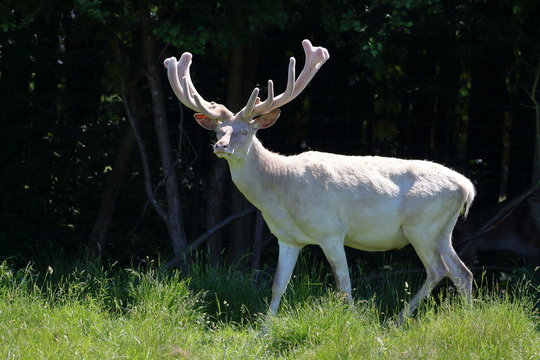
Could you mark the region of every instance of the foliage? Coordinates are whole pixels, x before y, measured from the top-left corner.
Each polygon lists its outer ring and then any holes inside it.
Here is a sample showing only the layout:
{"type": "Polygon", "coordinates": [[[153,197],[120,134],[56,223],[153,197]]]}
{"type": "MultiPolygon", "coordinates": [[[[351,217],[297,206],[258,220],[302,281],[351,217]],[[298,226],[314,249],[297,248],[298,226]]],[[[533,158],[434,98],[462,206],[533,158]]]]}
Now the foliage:
{"type": "Polygon", "coordinates": [[[156,14],[156,24],[154,32],[159,39],[179,49],[187,49],[196,54],[204,54],[208,52],[208,47],[223,52],[250,40],[255,34],[268,32],[270,28],[284,29],[287,24],[295,19],[289,8],[289,1],[260,1],[254,2],[234,1],[223,2],[219,1],[199,1],[188,5],[183,1],[176,1],[168,8],[160,6],[156,14]],[[167,16],[171,11],[182,16],[167,16]]]}
{"type": "MultiPolygon", "coordinates": [[[[329,291],[321,295],[316,292],[304,300],[285,303],[275,317],[260,315],[240,321],[225,317],[216,317],[203,298],[203,294],[194,292],[193,288],[212,288],[214,282],[221,283],[226,289],[231,278],[229,270],[208,269],[190,279],[175,273],[162,273],[152,263],[146,269],[119,269],[116,264],[105,268],[98,263],[79,262],[77,269],[61,275],[52,266],[40,273],[30,267],[17,270],[4,261],[0,266],[0,355],[8,359],[27,359],[42,358],[71,359],[75,357],[94,359],[125,357],[132,359],[193,359],[253,357],[272,359],[392,359],[397,358],[464,359],[528,359],[540,355],[540,339],[537,288],[528,280],[514,287],[514,296],[507,292],[503,294],[481,288],[472,308],[451,297],[438,302],[431,301],[420,309],[417,315],[398,328],[389,317],[382,316],[375,302],[358,301],[352,309],[340,296],[329,291]]],[[[256,291],[250,292],[247,288],[240,293],[246,304],[252,303],[251,298],[261,295],[256,291]]],[[[221,300],[228,300],[239,295],[228,292],[221,300]]],[[[298,281],[294,287],[306,285],[298,281]]]]}
{"type": "MultiPolygon", "coordinates": [[[[373,154],[428,159],[442,162],[474,178],[479,195],[475,206],[491,206],[501,197],[518,193],[529,186],[534,144],[534,113],[522,105],[531,103],[526,93],[534,76],[529,67],[540,58],[540,31],[536,24],[540,9],[538,0],[456,1],[441,0],[407,1],[246,1],[103,1],[92,0],[52,1],[6,0],[0,4],[0,153],[0,243],[4,257],[15,256],[20,263],[42,256],[77,256],[90,233],[99,208],[100,197],[114,164],[127,123],[118,87],[124,75],[138,96],[137,110],[154,174],[160,173],[158,152],[151,119],[152,109],[141,53],[141,11],[150,14],[150,29],[159,50],[154,63],[160,66],[164,58],[190,51],[197,55],[192,77],[211,100],[223,101],[227,96],[227,78],[230,56],[235,46],[254,45],[242,70],[257,74],[243,86],[250,89],[272,77],[283,88],[287,56],[295,55],[301,63],[300,41],[304,38],[328,47],[332,56],[303,96],[284,109],[283,121],[261,136],[270,149],[287,154],[313,149],[350,154],[373,154]],[[112,44],[117,39],[123,56],[118,64],[112,44]]],[[[133,258],[171,254],[167,231],[147,206],[140,163],[136,151],[132,151],[102,254],[126,264],[133,258]]],[[[192,239],[204,231],[204,205],[208,192],[210,160],[209,137],[189,121],[190,112],[180,108],[168,86],[165,90],[169,124],[179,177],[188,238],[192,239]]],[[[234,239],[224,236],[224,254],[234,247],[234,239]]],[[[162,177],[154,175],[152,180],[159,185],[162,177]]],[[[163,185],[155,190],[162,196],[163,185]]]]}

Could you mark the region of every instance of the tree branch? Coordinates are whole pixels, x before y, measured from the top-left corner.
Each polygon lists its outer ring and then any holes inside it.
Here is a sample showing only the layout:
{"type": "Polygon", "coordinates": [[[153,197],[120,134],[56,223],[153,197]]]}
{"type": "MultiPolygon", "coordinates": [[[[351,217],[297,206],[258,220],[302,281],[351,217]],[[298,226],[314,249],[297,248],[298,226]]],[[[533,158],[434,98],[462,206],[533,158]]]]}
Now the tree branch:
{"type": "MultiPolygon", "coordinates": [[[[515,198],[507,200],[502,208],[497,211],[495,215],[490,218],[482,225],[479,228],[473,235],[456,243],[456,245],[462,246],[463,245],[479,238],[486,233],[491,231],[496,228],[499,224],[512,214],[513,211],[526,199],[538,189],[540,188],[540,180],[537,183],[515,198]]],[[[468,247],[464,247],[459,253],[459,255],[462,255],[468,247]]]]}
{"type": "MultiPolygon", "coordinates": [[[[134,134],[136,143],[139,149],[143,169],[145,189],[150,203],[163,221],[168,225],[168,217],[164,209],[160,206],[152,188],[150,174],[150,170],[147,153],[144,144],[137,127],[137,122],[131,110],[131,104],[133,103],[128,96],[128,93],[124,74],[122,72],[120,79],[119,91],[125,111],[126,115],[134,134]]],[[[111,42],[117,62],[122,68],[122,57],[117,37],[113,37],[111,42]]]]}
{"type": "Polygon", "coordinates": [[[257,210],[253,207],[250,207],[240,212],[235,214],[234,214],[226,218],[220,222],[216,224],[199,236],[192,242],[186,250],[187,253],[191,252],[200,246],[211,236],[222,228],[230,223],[251,213],[257,210]]]}
{"type": "MultiPolygon", "coordinates": [[[[414,269],[408,269],[392,271],[387,271],[366,276],[365,276],[357,280],[360,282],[367,282],[375,280],[379,280],[389,276],[395,276],[412,274],[416,274],[425,273],[425,268],[416,268],[414,269]]],[[[468,268],[473,272],[484,271],[494,271],[509,272],[513,272],[520,269],[524,269],[525,268],[508,267],[493,265],[491,266],[482,266],[472,267],[468,268]]]]}
{"type": "Polygon", "coordinates": [[[159,204],[151,184],[150,171],[148,159],[144,143],[138,131],[137,126],[129,105],[128,104],[128,98],[126,94],[125,85],[121,84],[120,94],[123,99],[124,106],[128,120],[133,130],[135,137],[136,142],[139,149],[143,169],[145,189],[150,203],[161,218],[167,225],[168,222],[168,217],[165,211],[159,204]]]}
{"type": "Polygon", "coordinates": [[[540,59],[536,68],[536,72],[532,87],[530,93],[528,90],[527,93],[536,108],[538,108],[539,104],[536,95],[537,90],[540,79],[540,59]]]}
{"type": "Polygon", "coordinates": [[[213,226],[195,239],[188,247],[185,252],[183,256],[177,256],[167,262],[162,268],[168,269],[172,268],[177,264],[183,261],[183,258],[199,247],[204,243],[214,234],[230,223],[243,217],[257,210],[253,207],[250,207],[238,213],[232,215],[224,219],[218,223],[213,226]]]}

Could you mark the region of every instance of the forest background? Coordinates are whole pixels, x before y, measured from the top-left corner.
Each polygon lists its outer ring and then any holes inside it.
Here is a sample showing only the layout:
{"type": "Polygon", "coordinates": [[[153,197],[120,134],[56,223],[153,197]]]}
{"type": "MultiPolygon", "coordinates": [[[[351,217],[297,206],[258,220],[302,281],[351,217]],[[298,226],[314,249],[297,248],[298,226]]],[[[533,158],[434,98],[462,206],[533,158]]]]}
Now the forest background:
{"type": "MultiPolygon", "coordinates": [[[[325,0],[195,1],[3,0],[0,7],[0,256],[22,264],[44,258],[69,258],[89,254],[124,263],[156,258],[186,265],[194,253],[211,265],[234,264],[257,269],[276,262],[277,245],[260,216],[233,186],[226,164],[211,153],[212,134],[194,123],[191,110],[183,108],[170,90],[162,60],[189,51],[195,55],[191,72],[194,83],[205,98],[226,104],[232,111],[243,107],[253,88],[273,79],[279,93],[285,85],[288,59],[291,55],[303,64],[302,38],[329,49],[331,57],[300,97],[282,109],[282,116],[272,129],[258,133],[265,145],[274,151],[292,155],[309,149],[355,155],[377,155],[434,160],[456,169],[472,179],[478,191],[475,209],[490,209],[505,199],[518,196],[540,180],[540,110],[537,87],[540,74],[540,4],[537,0],[449,1],[377,0],[363,1],[325,0]]],[[[366,261],[373,255],[352,253],[357,261],[366,261]]]]}

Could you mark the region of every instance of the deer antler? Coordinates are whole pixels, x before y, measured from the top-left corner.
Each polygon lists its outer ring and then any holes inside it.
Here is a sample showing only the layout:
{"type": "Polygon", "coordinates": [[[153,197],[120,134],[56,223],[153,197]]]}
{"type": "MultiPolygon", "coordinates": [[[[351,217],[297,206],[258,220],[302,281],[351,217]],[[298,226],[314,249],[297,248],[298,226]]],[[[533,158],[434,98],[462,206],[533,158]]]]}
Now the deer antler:
{"type": "Polygon", "coordinates": [[[190,75],[189,69],[192,62],[192,54],[188,52],[184,52],[178,62],[175,57],[168,58],[164,61],[164,65],[167,69],[167,73],[171,87],[181,103],[193,110],[202,113],[211,119],[218,119],[224,116],[232,116],[233,114],[223,105],[212,102],[208,102],[201,97],[193,85],[190,75]]]}
{"type": "Polygon", "coordinates": [[[288,70],[288,79],[286,89],[284,92],[276,97],[274,95],[274,89],[272,80],[268,80],[268,98],[263,102],[257,102],[259,89],[255,87],[246,105],[238,114],[241,119],[248,121],[259,115],[267,113],[284,105],[296,98],[304,89],[320,68],[329,58],[329,54],[326,48],[320,47],[313,47],[310,41],[305,38],[302,43],[306,58],[304,67],[298,78],[295,79],[295,65],[296,61],[294,57],[290,58],[288,70]]]}

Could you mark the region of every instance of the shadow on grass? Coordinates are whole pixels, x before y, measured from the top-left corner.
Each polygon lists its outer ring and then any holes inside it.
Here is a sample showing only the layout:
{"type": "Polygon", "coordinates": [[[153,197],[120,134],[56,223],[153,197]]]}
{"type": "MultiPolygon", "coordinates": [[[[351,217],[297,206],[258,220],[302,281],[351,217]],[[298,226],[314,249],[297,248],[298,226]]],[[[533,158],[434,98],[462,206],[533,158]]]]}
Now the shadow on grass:
{"type": "MultiPolygon", "coordinates": [[[[0,290],[23,293],[29,296],[38,297],[52,304],[73,301],[85,301],[89,299],[98,303],[100,307],[112,313],[123,314],[139,309],[146,303],[153,303],[175,312],[179,303],[184,302],[206,315],[211,323],[256,324],[267,311],[273,277],[273,268],[262,271],[245,270],[235,266],[217,267],[206,266],[203,261],[197,261],[188,276],[177,271],[162,271],[158,261],[147,261],[128,268],[121,268],[117,263],[105,264],[98,259],[85,259],[70,263],[58,262],[52,265],[41,265],[39,270],[30,265],[16,270],[9,261],[0,262],[0,290]]],[[[378,308],[380,323],[393,319],[424,281],[425,273],[413,263],[394,262],[391,257],[383,257],[383,263],[377,268],[368,270],[360,262],[350,267],[355,303],[378,308]]],[[[301,256],[283,300],[289,307],[308,303],[336,292],[334,280],[327,263],[308,251],[301,256]]],[[[540,271],[527,268],[517,268],[511,271],[476,271],[475,276],[475,298],[489,294],[502,298],[517,298],[530,295],[540,300],[540,271]]],[[[430,300],[438,304],[457,296],[451,283],[444,280],[435,290],[430,300]]],[[[533,304],[538,311],[539,304],[538,300],[533,304]]]]}

